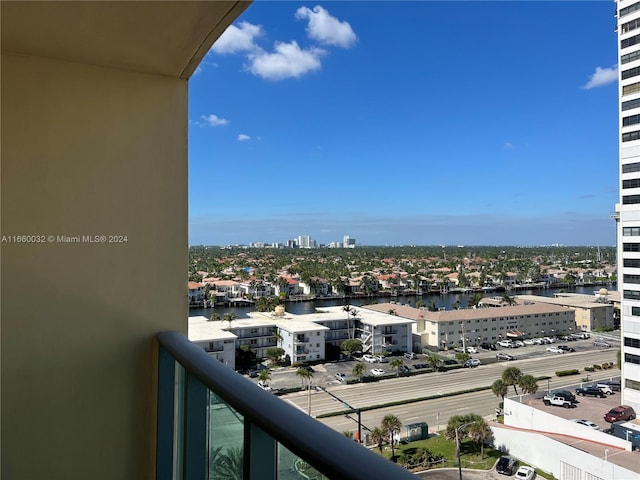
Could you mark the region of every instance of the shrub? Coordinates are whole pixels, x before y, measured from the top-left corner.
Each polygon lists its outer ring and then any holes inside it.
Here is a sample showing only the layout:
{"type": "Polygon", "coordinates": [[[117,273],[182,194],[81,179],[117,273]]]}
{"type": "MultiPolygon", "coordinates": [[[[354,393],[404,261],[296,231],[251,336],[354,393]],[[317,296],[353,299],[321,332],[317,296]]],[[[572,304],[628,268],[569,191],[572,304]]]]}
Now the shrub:
{"type": "Polygon", "coordinates": [[[602,369],[601,365],[597,364],[594,364],[593,367],[594,370],[600,370],[602,369]]]}
{"type": "Polygon", "coordinates": [[[595,369],[594,367],[585,367],[584,370],[588,372],[592,372],[596,370],[595,369]]]}
{"type": "Polygon", "coordinates": [[[572,370],[557,371],[555,372],[556,376],[561,377],[566,376],[575,375],[579,374],[579,370],[577,369],[570,369],[572,370]]]}

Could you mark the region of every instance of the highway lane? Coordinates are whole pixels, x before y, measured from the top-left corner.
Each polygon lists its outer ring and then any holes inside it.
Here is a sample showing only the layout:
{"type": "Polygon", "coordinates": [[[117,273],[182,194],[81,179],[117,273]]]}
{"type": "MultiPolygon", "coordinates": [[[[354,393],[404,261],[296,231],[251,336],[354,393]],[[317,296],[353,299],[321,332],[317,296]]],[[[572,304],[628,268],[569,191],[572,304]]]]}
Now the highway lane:
{"type": "MultiPolygon", "coordinates": [[[[441,373],[431,373],[413,376],[387,379],[372,383],[348,385],[334,384],[326,387],[329,391],[354,408],[360,408],[388,403],[394,401],[406,400],[450,393],[481,386],[489,386],[500,377],[504,369],[509,366],[517,366],[525,374],[553,377],[549,382],[550,388],[555,389],[578,382],[585,374],[568,377],[555,377],[555,371],[576,368],[582,371],[585,366],[615,361],[615,348],[604,350],[594,350],[570,354],[551,354],[533,358],[483,365],[473,369],[462,369],[441,373]]],[[[437,411],[438,407],[449,412],[452,409],[458,412],[464,412],[467,405],[475,405],[475,401],[481,398],[488,398],[483,412],[477,411],[475,413],[486,415],[492,414],[497,404],[496,397],[489,391],[429,401],[437,403],[434,408],[430,402],[428,408],[424,403],[390,407],[394,411],[404,407],[418,418],[420,408],[437,411]],[[446,402],[439,404],[439,400],[446,402]]],[[[346,410],[345,406],[324,392],[311,390],[311,406],[312,416],[346,410]]],[[[282,398],[306,411],[307,403],[307,392],[288,394],[282,398]]],[[[619,374],[618,369],[613,369],[589,373],[590,380],[608,379],[619,374]]],[[[547,382],[543,381],[539,383],[540,390],[546,390],[547,382]]]]}

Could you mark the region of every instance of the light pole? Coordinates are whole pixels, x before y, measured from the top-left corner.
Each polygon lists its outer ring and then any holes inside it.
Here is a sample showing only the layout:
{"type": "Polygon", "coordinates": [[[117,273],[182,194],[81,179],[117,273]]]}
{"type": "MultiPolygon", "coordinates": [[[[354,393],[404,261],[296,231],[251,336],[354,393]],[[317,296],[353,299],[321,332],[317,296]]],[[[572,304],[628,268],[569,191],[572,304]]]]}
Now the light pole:
{"type": "Polygon", "coordinates": [[[459,480],[462,480],[461,462],[460,455],[460,448],[459,431],[463,428],[475,423],[475,421],[471,422],[458,426],[455,430],[456,448],[458,465],[459,475],[459,480]]]}
{"type": "Polygon", "coordinates": [[[550,392],[550,378],[548,378],[547,381],[547,394],[551,393],[550,392]]]}
{"type": "Polygon", "coordinates": [[[436,414],[437,430],[435,431],[439,432],[439,420],[440,414],[438,411],[436,414]]]}
{"type": "Polygon", "coordinates": [[[361,408],[355,408],[350,405],[346,402],[324,388],[320,386],[315,386],[316,390],[321,390],[340,402],[349,409],[353,412],[357,412],[358,434],[358,443],[362,443],[362,431],[361,412],[361,408]]]}

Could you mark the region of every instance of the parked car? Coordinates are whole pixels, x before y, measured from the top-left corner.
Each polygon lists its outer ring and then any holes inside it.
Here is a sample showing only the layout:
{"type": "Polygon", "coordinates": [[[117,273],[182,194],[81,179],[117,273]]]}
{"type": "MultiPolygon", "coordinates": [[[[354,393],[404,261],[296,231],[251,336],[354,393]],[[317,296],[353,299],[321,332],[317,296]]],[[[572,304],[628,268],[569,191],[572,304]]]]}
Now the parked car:
{"type": "Polygon", "coordinates": [[[604,420],[610,423],[621,421],[626,421],[635,419],[636,417],[635,411],[632,407],[625,405],[621,405],[612,409],[604,415],[604,420]]]}
{"type": "Polygon", "coordinates": [[[557,347],[547,347],[546,350],[547,352],[552,353],[560,353],[560,354],[564,353],[564,350],[557,347]]]}
{"type": "Polygon", "coordinates": [[[497,350],[496,345],[494,344],[486,343],[486,342],[481,344],[481,348],[485,350],[497,350]]]}
{"type": "Polygon", "coordinates": [[[384,370],[377,368],[373,368],[375,369],[371,369],[370,373],[374,376],[381,376],[385,374],[384,370]]]}
{"type": "Polygon", "coordinates": [[[447,359],[442,362],[445,365],[456,365],[459,363],[455,360],[451,359],[447,359]]]}
{"type": "Polygon", "coordinates": [[[610,387],[614,392],[616,391],[620,391],[621,389],[621,383],[618,381],[602,381],[597,383],[599,384],[597,385],[606,385],[610,387]]]}
{"type": "Polygon", "coordinates": [[[406,365],[400,365],[398,368],[398,372],[401,374],[406,374],[410,372],[410,368],[406,365]]]}
{"type": "Polygon", "coordinates": [[[335,375],[336,380],[337,380],[342,383],[343,382],[346,380],[346,374],[342,372],[337,372],[335,375]]]}
{"type": "Polygon", "coordinates": [[[481,365],[481,361],[478,359],[468,359],[468,360],[464,362],[463,366],[465,367],[472,368],[481,365]]]}
{"type": "Polygon", "coordinates": [[[609,395],[613,395],[614,393],[613,389],[607,384],[601,383],[599,383],[593,386],[596,386],[594,387],[600,389],[603,393],[609,395]]]}
{"type": "Polygon", "coordinates": [[[500,352],[496,354],[496,359],[499,360],[505,360],[509,361],[511,360],[515,360],[515,357],[509,354],[500,352]]]}
{"type": "Polygon", "coordinates": [[[595,423],[585,419],[572,419],[571,421],[581,425],[586,426],[594,430],[599,430],[600,427],[596,424],[595,423]]]}
{"type": "Polygon", "coordinates": [[[571,392],[567,390],[557,390],[552,392],[552,395],[559,397],[561,397],[573,403],[577,402],[576,401],[576,396],[571,392]]]}
{"type": "Polygon", "coordinates": [[[514,343],[509,340],[501,340],[497,342],[497,346],[498,345],[505,348],[514,348],[514,343]]]}
{"type": "Polygon", "coordinates": [[[466,349],[467,353],[472,354],[476,354],[478,353],[478,349],[475,347],[466,347],[466,349]]]}
{"type": "Polygon", "coordinates": [[[526,345],[533,345],[535,344],[534,339],[527,339],[522,342],[526,345]]]}
{"type": "Polygon", "coordinates": [[[415,359],[416,357],[415,353],[411,352],[405,352],[404,354],[404,358],[411,359],[415,359]]]}
{"type": "Polygon", "coordinates": [[[591,386],[586,386],[588,387],[580,388],[576,388],[576,394],[582,396],[590,396],[604,398],[605,396],[601,389],[591,386]]]}
{"type": "Polygon", "coordinates": [[[271,391],[272,389],[268,382],[260,380],[257,384],[260,388],[266,391],[271,391]]]}
{"type": "Polygon", "coordinates": [[[518,340],[514,342],[513,342],[515,347],[524,347],[525,345],[524,341],[518,340]]]}
{"type": "Polygon", "coordinates": [[[376,358],[378,363],[387,363],[389,362],[388,358],[382,355],[375,355],[375,359],[376,358]]]}
{"type": "Polygon", "coordinates": [[[428,364],[418,363],[416,364],[414,364],[413,367],[415,369],[422,369],[429,368],[429,366],[428,364]]]}
{"type": "Polygon", "coordinates": [[[536,475],[535,471],[532,467],[526,466],[520,466],[516,472],[515,477],[518,480],[532,480],[536,475]]]}
{"type": "Polygon", "coordinates": [[[543,337],[543,341],[544,339],[545,343],[550,344],[555,342],[555,339],[552,337],[543,337]]]}
{"type": "Polygon", "coordinates": [[[496,465],[496,471],[501,474],[508,475],[512,475],[517,467],[517,459],[513,457],[509,456],[500,457],[496,465]]]}
{"type": "Polygon", "coordinates": [[[373,355],[366,354],[362,356],[362,360],[365,362],[370,363],[376,363],[378,362],[377,357],[373,355]]]}
{"type": "Polygon", "coordinates": [[[554,394],[550,394],[543,397],[543,403],[547,406],[553,405],[556,406],[560,406],[566,408],[570,408],[575,407],[575,403],[563,397],[554,394]]]}
{"type": "Polygon", "coordinates": [[[566,345],[558,345],[557,348],[562,350],[566,352],[575,352],[575,349],[566,345]]]}
{"type": "Polygon", "coordinates": [[[597,347],[607,348],[611,346],[610,344],[602,339],[598,339],[593,342],[593,345],[597,347]]]}

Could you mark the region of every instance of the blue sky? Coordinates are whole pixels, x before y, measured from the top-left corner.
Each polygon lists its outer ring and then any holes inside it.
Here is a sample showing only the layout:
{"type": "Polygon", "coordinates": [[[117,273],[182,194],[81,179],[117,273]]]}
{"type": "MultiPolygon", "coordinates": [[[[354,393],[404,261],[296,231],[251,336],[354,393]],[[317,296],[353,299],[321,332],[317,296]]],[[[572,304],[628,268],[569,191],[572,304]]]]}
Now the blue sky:
{"type": "Polygon", "coordinates": [[[306,234],[320,243],[339,241],[347,234],[366,245],[615,245],[615,223],[609,218],[618,200],[618,126],[615,3],[608,1],[566,2],[296,2],[257,1],[228,29],[209,52],[190,81],[189,142],[189,243],[215,245],[282,242],[306,234]]]}

